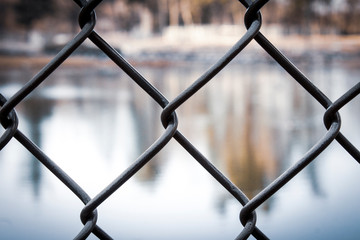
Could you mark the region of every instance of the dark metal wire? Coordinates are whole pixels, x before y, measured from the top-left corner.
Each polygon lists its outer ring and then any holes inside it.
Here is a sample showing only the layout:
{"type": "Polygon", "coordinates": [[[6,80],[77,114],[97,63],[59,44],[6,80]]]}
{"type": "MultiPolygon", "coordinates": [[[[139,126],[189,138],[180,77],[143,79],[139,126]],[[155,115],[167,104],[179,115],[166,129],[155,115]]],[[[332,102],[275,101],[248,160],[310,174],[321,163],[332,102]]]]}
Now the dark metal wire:
{"type": "Polygon", "coordinates": [[[94,31],[96,23],[95,9],[103,0],[75,0],[73,1],[82,8],[79,14],[79,23],[81,30],[52,60],[7,101],[0,92],[0,122],[5,131],[0,137],[0,151],[4,148],[12,138],[16,139],[81,200],[85,205],[80,214],[80,218],[84,226],[73,239],[85,239],[92,233],[100,239],[113,239],[97,225],[97,208],[151,160],[173,138],[215,179],[243,206],[240,215],[240,222],[244,225],[235,239],[247,239],[251,234],[257,239],[269,239],[256,225],[256,209],[260,206],[300,172],[336,139],[355,160],[360,164],[360,152],[352,143],[345,138],[340,131],[341,121],[339,110],[355,98],[360,92],[360,82],[351,88],[341,97],[333,103],[283,54],[260,32],[262,20],[260,10],[269,0],[239,0],[247,9],[244,18],[245,25],[248,30],[230,50],[192,84],[171,101],[167,100],[165,96],[144,78],[134,67],[94,31]],[[324,116],[324,124],[327,130],[326,134],[298,161],[264,189],[251,200],[220,171],[177,129],[178,121],[175,111],[210,81],[232,61],[253,39],[314,98],[326,109],[324,116]],[[101,50],[123,71],[158,104],[163,108],[161,115],[161,121],[164,127],[164,131],[152,145],[138,157],[136,161],[132,164],[98,194],[92,198],[39,148],[18,129],[18,119],[14,109],[20,103],[59,67],[86,39],[90,40],[101,50]]]}

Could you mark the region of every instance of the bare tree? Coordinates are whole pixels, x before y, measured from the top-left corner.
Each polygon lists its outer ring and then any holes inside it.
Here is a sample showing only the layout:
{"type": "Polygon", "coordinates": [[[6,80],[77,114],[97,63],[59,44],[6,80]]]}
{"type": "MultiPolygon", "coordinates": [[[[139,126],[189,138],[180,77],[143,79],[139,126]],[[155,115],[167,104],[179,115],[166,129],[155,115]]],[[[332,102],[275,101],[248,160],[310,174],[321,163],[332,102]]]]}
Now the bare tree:
{"type": "MultiPolygon", "coordinates": [[[[33,26],[34,22],[40,20],[44,17],[53,14],[55,7],[55,1],[53,0],[49,0],[45,1],[41,0],[21,0],[14,5],[14,9],[16,13],[16,19],[18,24],[25,27],[27,34],[29,31],[33,26]]],[[[28,34],[26,36],[26,38],[28,38],[28,34]]]]}

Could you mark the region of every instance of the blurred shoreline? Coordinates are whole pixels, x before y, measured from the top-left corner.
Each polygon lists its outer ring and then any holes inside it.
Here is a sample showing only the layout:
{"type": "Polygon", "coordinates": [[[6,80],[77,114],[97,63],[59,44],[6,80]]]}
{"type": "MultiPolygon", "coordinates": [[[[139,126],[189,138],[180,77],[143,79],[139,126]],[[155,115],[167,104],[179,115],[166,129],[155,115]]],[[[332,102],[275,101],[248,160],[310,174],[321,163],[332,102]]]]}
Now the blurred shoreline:
{"type": "MultiPolygon", "coordinates": [[[[228,51],[244,34],[245,30],[235,26],[222,26],[221,28],[214,26],[205,27],[194,26],[185,28],[169,28],[161,34],[156,35],[140,36],[117,32],[100,34],[105,40],[133,65],[164,66],[198,62],[199,63],[213,63],[228,51]]],[[[276,47],[292,60],[311,58],[315,56],[323,58],[352,59],[360,57],[360,35],[349,35],[345,36],[337,35],[283,35],[265,31],[263,33],[276,47]]],[[[0,68],[27,66],[43,66],[51,60],[65,45],[73,36],[68,35],[64,36],[55,36],[54,40],[46,42],[38,35],[28,42],[0,42],[0,68]]],[[[106,64],[111,62],[104,53],[87,39],[64,63],[65,66],[72,66],[76,67],[96,65],[100,63],[106,64]]],[[[249,63],[270,60],[267,55],[256,42],[254,40],[242,51],[247,54],[240,53],[241,57],[237,57],[236,61],[249,63]]]]}

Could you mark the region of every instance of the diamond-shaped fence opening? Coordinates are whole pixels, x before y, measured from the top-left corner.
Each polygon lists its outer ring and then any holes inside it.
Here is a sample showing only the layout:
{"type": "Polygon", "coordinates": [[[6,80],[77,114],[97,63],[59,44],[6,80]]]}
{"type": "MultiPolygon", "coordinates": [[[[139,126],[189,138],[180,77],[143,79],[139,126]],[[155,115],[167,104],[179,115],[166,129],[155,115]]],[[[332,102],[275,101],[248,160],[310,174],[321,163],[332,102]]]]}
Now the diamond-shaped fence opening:
{"type": "MultiPolygon", "coordinates": [[[[166,69],[172,67],[165,65],[152,75],[145,68],[138,70],[94,30],[96,24],[95,10],[102,0],[77,0],[81,9],[78,15],[81,29],[62,49],[55,49],[56,54],[35,76],[26,72],[13,78],[22,80],[1,89],[0,119],[2,126],[0,142],[1,154],[10,161],[31,154],[31,162],[21,162],[32,166],[31,180],[38,183],[41,175],[37,166],[41,164],[46,170],[46,178],[58,178],[57,184],[67,188],[83,203],[83,207],[68,196],[59,201],[56,190],[47,195],[54,203],[52,218],[62,218],[64,214],[80,214],[81,221],[68,230],[76,240],[95,236],[100,239],[122,239],[116,229],[136,228],[138,238],[168,238],[214,239],[213,224],[219,224],[207,210],[208,201],[203,193],[218,194],[219,198],[218,208],[220,212],[230,211],[234,219],[231,228],[224,226],[220,231],[223,238],[248,239],[269,239],[266,221],[279,222],[279,231],[285,230],[287,221],[296,221],[297,215],[285,214],[287,218],[269,217],[258,209],[267,209],[273,198],[287,199],[287,195],[296,196],[287,201],[279,200],[285,210],[301,208],[301,202],[307,202],[302,187],[294,191],[286,186],[302,180],[296,175],[307,174],[314,179],[314,162],[326,157],[336,141],[342,156],[336,156],[336,161],[345,161],[353,157],[356,167],[360,160],[359,150],[348,139],[356,138],[356,115],[347,114],[346,126],[342,126],[341,114],[343,106],[353,106],[343,111],[357,112],[360,84],[357,79],[347,85],[331,79],[327,72],[315,73],[313,77],[324,80],[311,81],[261,33],[261,9],[268,0],[239,1],[247,10],[244,17],[247,30],[230,49],[209,68],[201,72],[190,67],[180,67],[181,75],[170,73],[166,69]],[[72,68],[69,72],[62,66],[76,64],[73,53],[86,47],[89,39],[110,63],[96,64],[90,55],[86,62],[88,69],[72,68]],[[260,63],[245,64],[240,59],[251,42],[266,51],[271,62],[265,75],[258,70],[260,63]],[[134,184],[131,180],[145,181],[150,178],[148,189],[158,190],[152,184],[161,184],[164,189],[153,196],[134,184]],[[296,159],[286,164],[277,163],[275,159],[289,158],[296,159]],[[168,177],[158,173],[164,168],[172,170],[168,177]],[[336,93],[328,92],[328,84],[336,85],[336,93]],[[57,116],[57,122],[46,121],[49,115],[57,116]],[[10,156],[7,149],[16,149],[17,156],[10,156]],[[115,222],[112,215],[126,215],[126,219],[119,217],[115,222]],[[185,212],[187,219],[180,219],[179,212],[185,212]],[[203,227],[207,228],[201,236],[197,230],[203,227]],[[71,88],[72,84],[78,85],[81,91],[71,88]],[[121,209],[113,209],[113,205],[124,205],[121,209]],[[231,200],[230,210],[224,204],[231,200]],[[108,161],[107,166],[100,165],[102,161],[108,161]],[[317,128],[320,124],[324,126],[320,132],[317,128]],[[187,231],[181,236],[184,225],[187,231]],[[224,164],[216,159],[226,159],[224,164]],[[183,225],[174,228],[180,221],[183,225]],[[40,137],[40,131],[47,132],[40,137]],[[208,147],[201,144],[208,141],[208,147]],[[178,184],[174,179],[182,179],[178,184]],[[197,210],[190,209],[193,204],[197,210]],[[128,159],[121,162],[116,159],[128,159]],[[286,148],[279,148],[280,143],[286,148]]],[[[21,218],[22,212],[33,211],[20,206],[26,206],[27,199],[20,199],[13,211],[19,211],[19,217],[12,220],[0,217],[0,229],[14,226],[13,220],[28,228],[21,218]]],[[[327,173],[337,179],[352,177],[342,169],[327,173]]],[[[315,179],[312,186],[314,192],[320,196],[326,195],[315,179]]],[[[45,229],[51,223],[50,218],[48,223],[36,222],[45,229]]],[[[315,213],[309,221],[320,221],[315,213]]],[[[320,164],[316,167],[328,169],[328,165],[320,164]]],[[[322,209],[315,200],[312,205],[322,209]]],[[[184,59],[195,59],[191,54],[184,59]]],[[[0,202],[5,207],[12,203],[0,202]]],[[[357,189],[353,182],[350,188],[357,189]]],[[[36,193],[39,186],[34,184],[36,193]]]]}

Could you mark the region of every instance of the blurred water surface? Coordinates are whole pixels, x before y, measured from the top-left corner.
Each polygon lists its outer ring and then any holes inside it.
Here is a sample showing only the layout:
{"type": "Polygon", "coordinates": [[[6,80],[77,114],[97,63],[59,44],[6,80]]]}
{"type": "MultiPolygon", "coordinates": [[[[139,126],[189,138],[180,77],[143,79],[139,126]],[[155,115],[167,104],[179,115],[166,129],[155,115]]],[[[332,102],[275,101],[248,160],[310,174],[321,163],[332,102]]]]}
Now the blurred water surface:
{"type": "MultiPolygon", "coordinates": [[[[321,137],[326,131],[322,121],[324,109],[278,66],[270,62],[249,64],[233,63],[177,110],[180,131],[218,168],[251,198],[304,155],[321,137]]],[[[97,68],[79,67],[61,67],[23,102],[17,106],[20,123],[19,128],[93,197],[123,171],[164,132],[160,120],[161,108],[122,72],[110,64],[99,64],[97,68]]],[[[99,207],[99,225],[116,239],[233,239],[243,230],[238,218],[242,206],[214,180],[176,141],[172,140],[164,149],[129,181],[99,207]]],[[[257,210],[258,218],[257,225],[272,239],[356,239],[360,234],[360,189],[356,183],[360,182],[360,166],[335,141],[310,165],[257,210]]],[[[0,153],[0,234],[2,239],[72,239],[82,227],[79,216],[83,205],[72,193],[17,142],[13,139],[0,153]]],[[[333,102],[359,81],[360,70],[335,58],[330,61],[300,62],[299,67],[333,102]]],[[[170,100],[174,98],[204,72],[209,67],[204,64],[184,64],[179,66],[157,67],[139,67],[139,71],[170,100]]],[[[359,148],[360,144],[360,102],[357,98],[341,110],[343,134],[359,148]]],[[[32,77],[39,69],[26,67],[1,70],[0,92],[9,97],[17,91],[23,83],[32,77]]]]}

